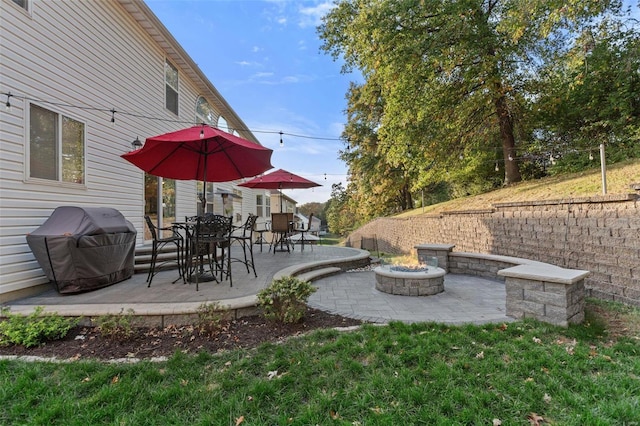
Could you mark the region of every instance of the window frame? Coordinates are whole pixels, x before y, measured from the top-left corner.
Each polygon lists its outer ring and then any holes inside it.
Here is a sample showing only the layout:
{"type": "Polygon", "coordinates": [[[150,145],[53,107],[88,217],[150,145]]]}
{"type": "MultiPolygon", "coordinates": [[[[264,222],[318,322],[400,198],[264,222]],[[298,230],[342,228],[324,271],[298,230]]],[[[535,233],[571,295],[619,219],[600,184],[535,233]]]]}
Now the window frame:
{"type": "Polygon", "coordinates": [[[209,125],[213,127],[217,127],[217,122],[219,114],[213,109],[208,101],[204,96],[200,95],[196,100],[196,123],[204,123],[209,125]],[[201,105],[205,107],[213,117],[208,117],[202,114],[201,105]]]}
{"type": "Polygon", "coordinates": [[[24,174],[24,182],[47,184],[57,186],[63,186],[77,188],[87,188],[87,122],[67,114],[59,110],[49,108],[34,102],[27,102],[25,112],[27,116],[25,131],[25,140],[24,149],[25,153],[24,174]],[[55,115],[56,117],[55,142],[56,146],[56,179],[51,179],[31,176],[32,145],[31,136],[32,114],[32,105],[55,115]],[[82,125],[82,160],[81,164],[82,168],[82,182],[65,181],[64,178],[63,144],[63,120],[66,118],[82,125]]]}
{"type": "Polygon", "coordinates": [[[31,15],[32,9],[32,0],[24,0],[23,3],[25,4],[20,4],[15,0],[10,0],[10,3],[21,9],[26,13],[30,15],[31,15]]]}
{"type": "Polygon", "coordinates": [[[165,58],[164,72],[165,102],[165,109],[171,112],[177,116],[179,115],[179,102],[180,98],[179,93],[179,87],[180,75],[177,67],[170,62],[168,58],[165,58]],[[170,88],[175,94],[175,111],[172,109],[173,105],[169,105],[169,101],[168,92],[170,88]],[[168,75],[168,68],[175,72],[175,77],[176,81],[175,83],[177,87],[174,87],[172,82],[169,82],[168,75]]]}

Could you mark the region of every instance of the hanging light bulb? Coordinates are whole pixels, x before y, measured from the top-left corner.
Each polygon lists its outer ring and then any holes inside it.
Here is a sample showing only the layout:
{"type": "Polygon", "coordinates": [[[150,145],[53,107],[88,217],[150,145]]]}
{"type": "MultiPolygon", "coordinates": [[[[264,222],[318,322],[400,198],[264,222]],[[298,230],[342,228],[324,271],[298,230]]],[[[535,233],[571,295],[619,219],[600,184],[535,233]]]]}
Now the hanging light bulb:
{"type": "Polygon", "coordinates": [[[327,180],[327,175],[328,174],[324,173],[324,180],[327,180]]]}
{"type": "Polygon", "coordinates": [[[495,165],[495,171],[498,172],[499,170],[498,162],[496,162],[495,165]]]}
{"type": "Polygon", "coordinates": [[[14,96],[9,92],[5,95],[7,95],[7,98],[5,106],[7,111],[9,111],[11,107],[10,98],[12,96],[14,96]]]}
{"type": "Polygon", "coordinates": [[[204,123],[202,123],[202,125],[200,133],[200,139],[204,139],[204,123]]]}
{"type": "Polygon", "coordinates": [[[280,136],[280,146],[283,146],[283,138],[282,140],[283,132],[281,131],[279,132],[280,136]]]}
{"type": "Polygon", "coordinates": [[[116,113],[115,109],[112,109],[111,111],[112,115],[111,120],[110,119],[112,128],[115,127],[115,113],[116,113]]]}
{"type": "Polygon", "coordinates": [[[509,154],[508,157],[508,161],[513,161],[513,158],[511,154],[509,154]]]}
{"type": "Polygon", "coordinates": [[[589,151],[589,160],[592,161],[593,161],[594,158],[592,153],[593,152],[589,151]]]}

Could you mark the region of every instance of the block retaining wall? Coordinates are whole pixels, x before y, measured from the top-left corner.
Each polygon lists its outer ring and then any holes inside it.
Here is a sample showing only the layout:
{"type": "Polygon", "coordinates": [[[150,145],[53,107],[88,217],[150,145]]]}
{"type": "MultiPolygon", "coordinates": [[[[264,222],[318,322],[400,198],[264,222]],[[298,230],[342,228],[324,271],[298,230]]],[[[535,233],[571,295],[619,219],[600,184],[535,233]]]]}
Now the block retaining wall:
{"type": "Polygon", "coordinates": [[[399,218],[379,218],[352,232],[347,239],[346,245],[381,253],[406,254],[414,253],[414,246],[421,244],[454,244],[455,251],[509,256],[547,263],[564,268],[586,270],[592,272],[585,281],[587,295],[599,298],[640,306],[640,196],[636,194],[535,202],[502,203],[485,210],[447,212],[440,215],[399,218]]]}

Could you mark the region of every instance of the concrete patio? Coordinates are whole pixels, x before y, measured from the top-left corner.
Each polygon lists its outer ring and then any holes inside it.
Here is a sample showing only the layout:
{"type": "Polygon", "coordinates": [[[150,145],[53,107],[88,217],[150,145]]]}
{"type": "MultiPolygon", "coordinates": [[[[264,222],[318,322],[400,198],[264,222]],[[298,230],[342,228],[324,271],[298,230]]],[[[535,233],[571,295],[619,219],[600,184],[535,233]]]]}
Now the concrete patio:
{"type": "MultiPolygon", "coordinates": [[[[267,246],[262,253],[257,245],[254,249],[257,277],[247,273],[243,264],[233,263],[233,288],[227,282],[201,282],[197,292],[193,283],[173,282],[178,276],[177,270],[161,271],[154,279],[151,287],[147,287],[146,274],[135,274],[132,278],[99,290],[73,295],[61,295],[52,289],[42,294],[4,304],[14,313],[28,314],[38,306],[61,315],[90,317],[132,311],[158,324],[172,323],[195,313],[204,302],[215,302],[234,311],[237,317],[255,312],[256,294],[268,285],[279,271],[295,265],[317,262],[328,263],[369,254],[358,249],[332,246],[315,246],[312,251],[308,246],[303,252],[298,246],[293,252],[268,252],[267,246]]],[[[452,324],[513,321],[505,313],[505,286],[501,281],[448,273],[445,279],[445,292],[427,297],[398,296],[380,292],[375,289],[375,277],[373,271],[356,271],[327,276],[312,282],[319,290],[309,298],[309,306],[322,310],[371,322],[384,323],[394,320],[406,322],[434,321],[452,324]]]]}

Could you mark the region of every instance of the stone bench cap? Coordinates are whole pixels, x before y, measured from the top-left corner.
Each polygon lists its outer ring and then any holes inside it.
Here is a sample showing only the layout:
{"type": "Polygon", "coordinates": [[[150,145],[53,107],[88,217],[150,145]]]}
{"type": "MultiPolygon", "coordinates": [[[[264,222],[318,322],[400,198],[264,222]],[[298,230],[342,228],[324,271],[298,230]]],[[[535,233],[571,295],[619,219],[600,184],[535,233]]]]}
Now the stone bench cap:
{"type": "Polygon", "coordinates": [[[468,252],[453,252],[449,254],[452,257],[456,257],[469,258],[509,263],[516,265],[532,264],[552,267],[556,267],[547,263],[532,260],[528,259],[509,256],[480,253],[468,252]]]}
{"type": "Polygon", "coordinates": [[[564,284],[573,284],[583,279],[589,275],[591,271],[581,270],[566,269],[546,264],[525,264],[503,269],[498,271],[498,275],[507,277],[549,282],[564,284]]]}
{"type": "Polygon", "coordinates": [[[441,250],[446,250],[451,251],[455,246],[456,245],[448,244],[419,244],[413,247],[416,249],[422,249],[441,250]]]}

